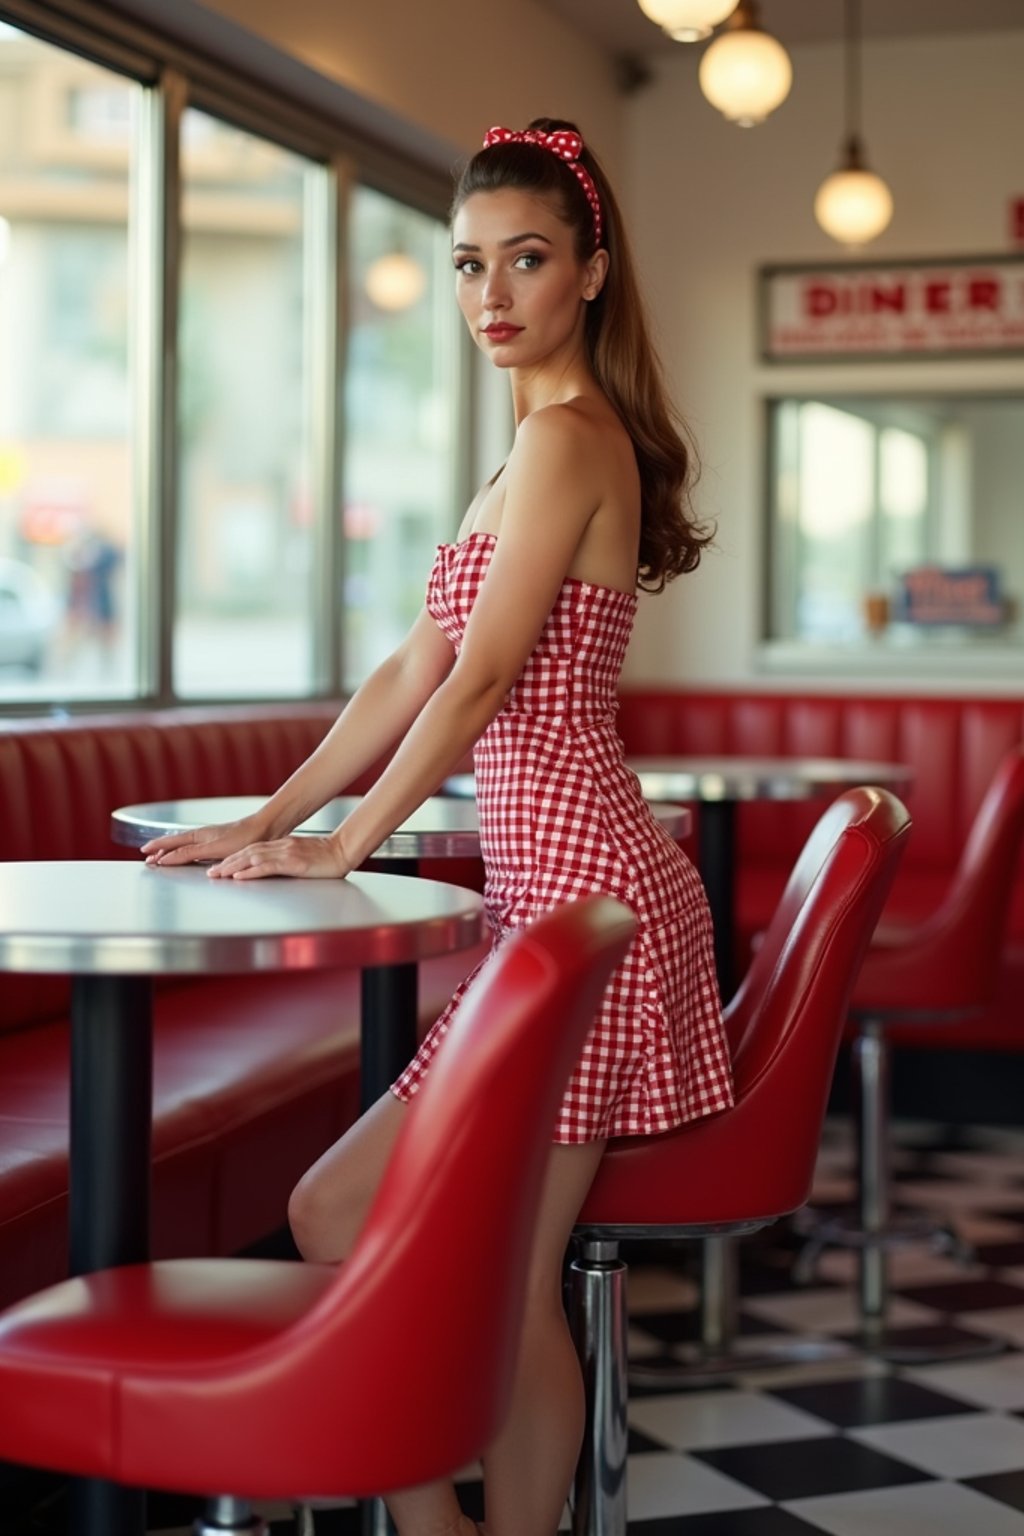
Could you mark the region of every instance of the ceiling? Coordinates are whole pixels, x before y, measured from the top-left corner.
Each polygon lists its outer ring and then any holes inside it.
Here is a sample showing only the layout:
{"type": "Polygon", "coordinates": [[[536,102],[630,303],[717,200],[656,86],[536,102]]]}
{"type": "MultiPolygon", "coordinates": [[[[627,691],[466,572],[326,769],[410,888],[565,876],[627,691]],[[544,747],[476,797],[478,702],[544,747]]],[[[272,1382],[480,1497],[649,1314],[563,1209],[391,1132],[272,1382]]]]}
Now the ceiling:
{"type": "MultiPolygon", "coordinates": [[[[1024,0],[861,0],[861,24],[864,37],[886,38],[1024,29],[1024,0]]],[[[641,12],[635,0],[542,0],[547,7],[616,56],[638,56],[680,48],[641,12]]],[[[845,8],[843,0],[761,0],[761,24],[787,46],[842,38],[845,8]]]]}

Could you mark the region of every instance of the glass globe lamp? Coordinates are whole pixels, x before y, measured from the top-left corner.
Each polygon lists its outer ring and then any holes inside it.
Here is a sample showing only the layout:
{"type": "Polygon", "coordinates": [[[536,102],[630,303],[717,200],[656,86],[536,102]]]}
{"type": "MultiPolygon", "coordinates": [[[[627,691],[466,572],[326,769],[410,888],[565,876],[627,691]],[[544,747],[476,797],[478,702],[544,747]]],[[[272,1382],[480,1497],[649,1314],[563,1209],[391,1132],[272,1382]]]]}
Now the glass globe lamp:
{"type": "Polygon", "coordinates": [[[743,127],[753,126],[761,122],[787,98],[794,74],[789,56],[781,44],[759,26],[756,6],[748,0],[743,0],[730,18],[727,28],[709,45],[700,62],[699,81],[705,97],[728,119],[743,127]]]}
{"type": "Polygon", "coordinates": [[[641,11],[651,20],[657,23],[674,40],[682,42],[695,42],[709,36],[713,29],[735,9],[738,0],[637,0],[641,11]]]}
{"type": "Polygon", "coordinates": [[[421,264],[407,253],[396,251],[377,258],[368,267],[365,277],[366,292],[374,304],[382,310],[398,312],[412,307],[424,293],[428,278],[421,264]]]}
{"type": "Polygon", "coordinates": [[[892,194],[884,180],[864,165],[858,141],[852,138],[847,145],[842,165],[822,182],[815,197],[814,206],[815,218],[823,230],[838,242],[852,247],[861,246],[876,238],[890,223],[894,207],[892,194]]]}

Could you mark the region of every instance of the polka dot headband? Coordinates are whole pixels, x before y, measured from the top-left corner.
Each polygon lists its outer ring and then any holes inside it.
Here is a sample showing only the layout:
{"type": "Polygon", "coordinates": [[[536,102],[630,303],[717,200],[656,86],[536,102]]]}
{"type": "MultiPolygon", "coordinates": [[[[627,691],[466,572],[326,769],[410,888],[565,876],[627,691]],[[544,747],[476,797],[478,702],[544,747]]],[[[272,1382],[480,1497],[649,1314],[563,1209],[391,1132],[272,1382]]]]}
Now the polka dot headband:
{"type": "Polygon", "coordinates": [[[546,149],[558,157],[577,178],[592,210],[595,232],[595,248],[600,248],[602,235],[602,212],[599,198],[593,179],[578,159],[584,147],[581,136],[574,131],[558,130],[550,133],[531,129],[517,131],[498,126],[489,129],[484,138],[483,147],[488,148],[498,144],[521,143],[533,144],[546,149]]]}

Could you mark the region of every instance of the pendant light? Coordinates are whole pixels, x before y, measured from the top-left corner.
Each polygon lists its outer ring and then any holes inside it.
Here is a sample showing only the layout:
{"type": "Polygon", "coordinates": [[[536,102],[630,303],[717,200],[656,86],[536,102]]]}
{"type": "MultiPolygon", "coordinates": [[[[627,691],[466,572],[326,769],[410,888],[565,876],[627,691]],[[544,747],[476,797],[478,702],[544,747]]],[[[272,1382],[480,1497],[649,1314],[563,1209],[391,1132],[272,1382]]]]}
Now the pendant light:
{"type": "Polygon", "coordinates": [[[639,8],[648,18],[656,23],[674,40],[682,42],[699,41],[710,35],[713,29],[735,9],[737,0],[638,0],[639,8]]]}
{"type": "Polygon", "coordinates": [[[821,183],[814,201],[814,214],[821,228],[836,241],[849,246],[862,246],[876,237],[888,226],[893,214],[893,199],[888,185],[866,166],[860,130],[860,29],[859,0],[845,0],[844,81],[845,133],[842,146],[840,166],[821,183]]]}
{"type": "Polygon", "coordinates": [[[722,32],[706,49],[699,67],[699,82],[705,97],[730,120],[743,127],[755,126],[786,99],[792,83],[792,66],[788,54],[781,44],[761,27],[758,0],[740,0],[722,32]]]}
{"type": "Polygon", "coordinates": [[[412,307],[422,297],[427,285],[427,275],[421,264],[404,250],[398,249],[374,259],[365,273],[365,289],[371,300],[378,308],[391,312],[398,312],[412,307]]]}

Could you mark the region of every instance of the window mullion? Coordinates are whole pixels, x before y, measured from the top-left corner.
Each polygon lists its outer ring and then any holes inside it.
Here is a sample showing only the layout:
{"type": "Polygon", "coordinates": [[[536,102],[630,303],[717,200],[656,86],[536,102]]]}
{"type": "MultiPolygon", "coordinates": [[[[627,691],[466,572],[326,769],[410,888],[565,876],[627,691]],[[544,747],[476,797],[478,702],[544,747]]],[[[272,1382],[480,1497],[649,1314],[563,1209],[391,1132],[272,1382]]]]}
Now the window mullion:
{"type": "Polygon", "coordinates": [[[177,515],[176,428],[180,212],[179,134],[188,89],[182,76],[167,69],[156,87],[143,94],[132,192],[136,305],[136,324],[133,363],[138,409],[133,481],[134,513],[138,543],[138,562],[134,593],[138,609],[135,626],[140,693],[164,704],[171,702],[171,638],[176,582],[177,515]]]}

